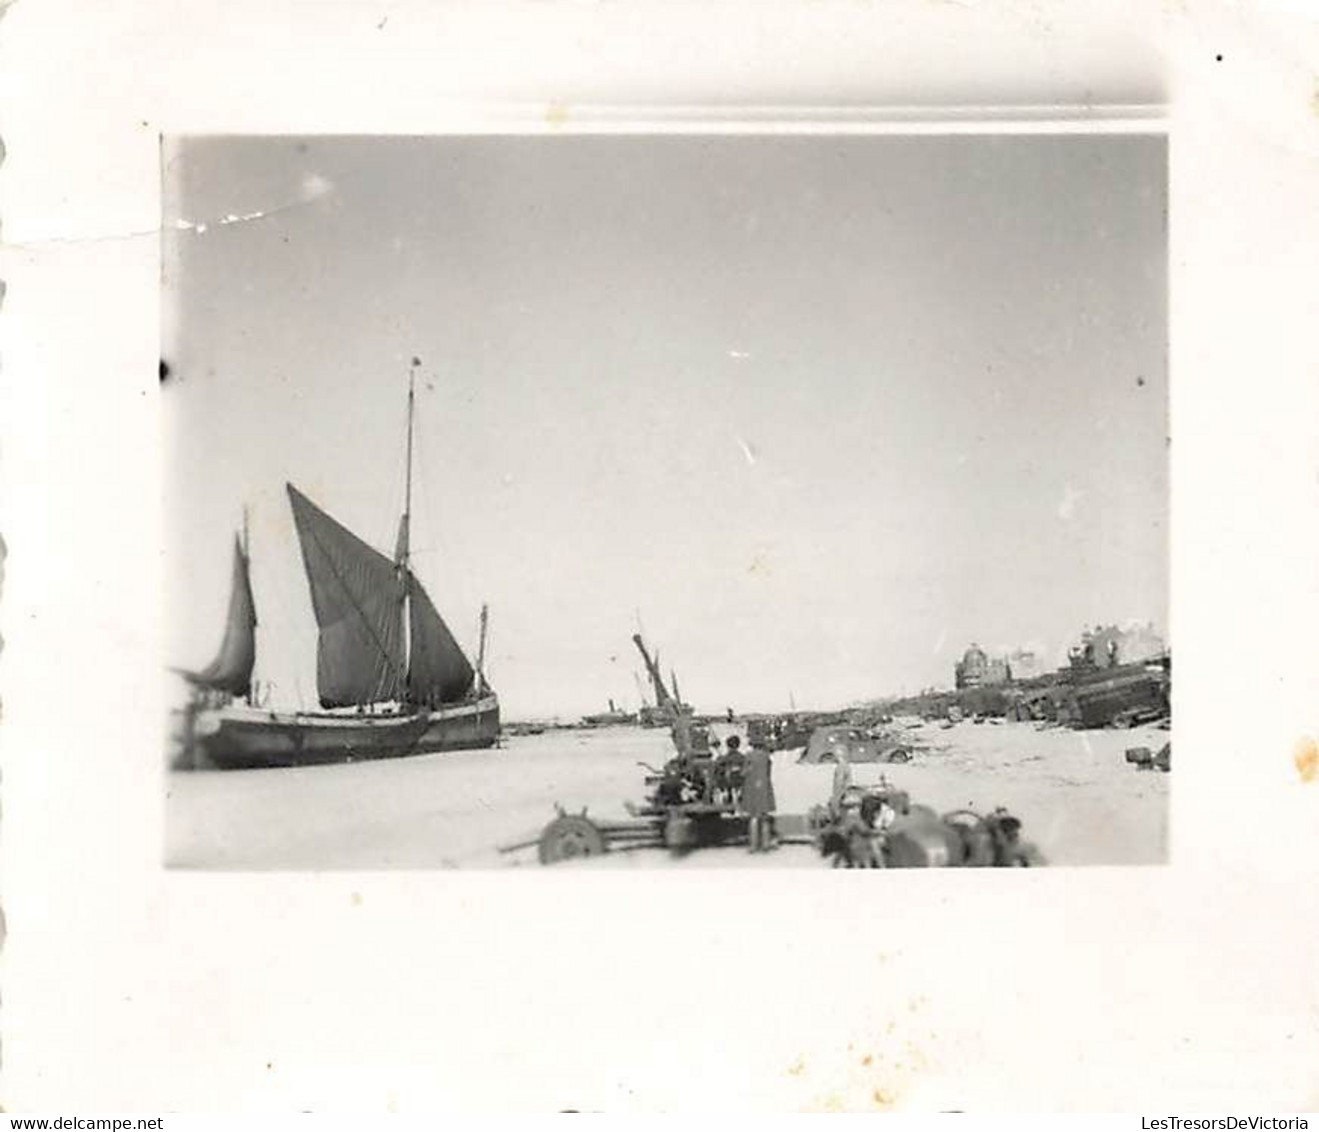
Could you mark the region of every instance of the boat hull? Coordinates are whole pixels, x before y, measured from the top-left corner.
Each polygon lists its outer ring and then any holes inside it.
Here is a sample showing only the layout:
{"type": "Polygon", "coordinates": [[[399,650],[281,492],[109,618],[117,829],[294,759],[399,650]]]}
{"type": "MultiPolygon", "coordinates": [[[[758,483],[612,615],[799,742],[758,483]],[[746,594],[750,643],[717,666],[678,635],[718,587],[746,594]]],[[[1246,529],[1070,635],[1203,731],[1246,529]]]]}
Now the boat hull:
{"type": "Polygon", "coordinates": [[[501,735],[498,698],[487,696],[478,701],[427,712],[383,715],[288,714],[238,708],[199,712],[192,729],[192,746],[199,757],[194,764],[228,770],[335,764],[404,757],[447,751],[490,748],[501,735]]]}

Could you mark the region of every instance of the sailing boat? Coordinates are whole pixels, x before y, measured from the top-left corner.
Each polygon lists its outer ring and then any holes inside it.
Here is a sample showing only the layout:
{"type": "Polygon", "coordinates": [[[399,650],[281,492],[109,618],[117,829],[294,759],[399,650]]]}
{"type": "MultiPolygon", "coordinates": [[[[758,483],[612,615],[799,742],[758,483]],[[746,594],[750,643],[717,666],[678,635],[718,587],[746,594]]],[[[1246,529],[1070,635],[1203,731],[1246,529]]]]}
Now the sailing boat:
{"type": "Polygon", "coordinates": [[[406,499],[393,558],[379,552],[336,521],[290,482],[287,487],[318,627],[317,683],[321,712],[275,712],[255,705],[252,690],[257,618],[251,585],[247,539],[236,540],[230,606],[221,648],[213,663],[199,672],[182,672],[197,691],[189,717],[187,741],[217,768],[228,769],[310,765],[407,756],[448,750],[489,748],[500,734],[499,702],[482,675],[488,613],[483,606],[478,664],[474,670],[410,566],[411,485],[414,390],[409,380],[406,499]]]}

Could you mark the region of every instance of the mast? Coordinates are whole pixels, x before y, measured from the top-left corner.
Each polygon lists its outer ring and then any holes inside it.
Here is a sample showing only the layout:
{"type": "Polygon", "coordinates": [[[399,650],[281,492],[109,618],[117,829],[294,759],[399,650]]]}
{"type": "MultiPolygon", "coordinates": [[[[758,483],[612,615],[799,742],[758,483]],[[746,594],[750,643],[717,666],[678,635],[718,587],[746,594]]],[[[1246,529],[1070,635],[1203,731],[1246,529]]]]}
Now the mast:
{"type": "Polygon", "coordinates": [[[409,369],[409,383],[407,405],[405,503],[400,525],[397,552],[398,567],[401,584],[401,605],[403,628],[403,654],[405,678],[411,667],[412,642],[411,638],[410,597],[411,584],[410,565],[410,534],[412,491],[415,387],[415,371],[420,359],[413,355],[409,369]]]}
{"type": "Polygon", "coordinates": [[[652,683],[656,698],[656,706],[662,708],[668,706],[672,700],[664,686],[658,663],[658,657],[652,658],[646,649],[642,636],[638,633],[633,635],[633,641],[641,655],[652,683]]]}
{"type": "Polygon", "coordinates": [[[484,695],[485,691],[484,662],[486,647],[488,627],[488,605],[483,603],[480,616],[480,627],[476,675],[476,693],[478,697],[484,695]]]}
{"type": "MultiPolygon", "coordinates": [[[[409,372],[409,384],[407,408],[406,471],[405,503],[403,521],[405,529],[410,537],[414,419],[415,389],[415,369],[420,360],[414,357],[409,372]]],[[[409,538],[404,540],[401,566],[407,571],[410,554],[409,538]]]]}
{"type": "MultiPolygon", "coordinates": [[[[242,514],[242,553],[248,573],[250,588],[250,547],[249,514],[248,506],[244,503],[242,514]]],[[[256,706],[256,683],[255,679],[250,679],[248,692],[245,698],[249,706],[256,706]]],[[[253,642],[253,667],[255,667],[255,636],[253,642]]]]}

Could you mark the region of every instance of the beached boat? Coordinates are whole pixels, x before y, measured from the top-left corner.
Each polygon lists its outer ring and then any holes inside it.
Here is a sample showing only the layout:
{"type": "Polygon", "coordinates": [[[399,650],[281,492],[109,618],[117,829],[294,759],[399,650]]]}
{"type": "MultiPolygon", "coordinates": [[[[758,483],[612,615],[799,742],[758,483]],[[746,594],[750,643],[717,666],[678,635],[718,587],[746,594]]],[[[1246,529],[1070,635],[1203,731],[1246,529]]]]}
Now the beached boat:
{"type": "Polygon", "coordinates": [[[287,486],[318,627],[317,684],[321,712],[273,712],[253,702],[252,676],[256,655],[256,615],[246,538],[236,540],[230,605],[222,645],[213,663],[199,672],[181,671],[195,690],[183,730],[185,765],[237,769],[350,762],[492,746],[500,735],[499,701],[482,676],[487,611],[483,607],[477,667],[471,665],[410,566],[412,431],[414,396],[410,386],[408,400],[408,490],[394,556],[385,555],[357,537],[291,484],[287,486]]]}

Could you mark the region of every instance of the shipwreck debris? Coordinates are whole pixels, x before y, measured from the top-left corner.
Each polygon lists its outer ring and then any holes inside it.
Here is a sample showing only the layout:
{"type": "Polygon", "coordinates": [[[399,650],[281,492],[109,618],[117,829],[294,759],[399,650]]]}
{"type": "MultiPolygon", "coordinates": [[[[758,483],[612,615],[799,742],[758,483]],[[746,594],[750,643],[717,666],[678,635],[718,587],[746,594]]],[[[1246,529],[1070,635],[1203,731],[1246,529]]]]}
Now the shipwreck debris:
{"type": "Polygon", "coordinates": [[[1152,753],[1149,747],[1138,747],[1128,748],[1125,753],[1126,761],[1139,770],[1158,770],[1166,773],[1170,772],[1171,742],[1165,744],[1157,753],[1152,753]]]}

